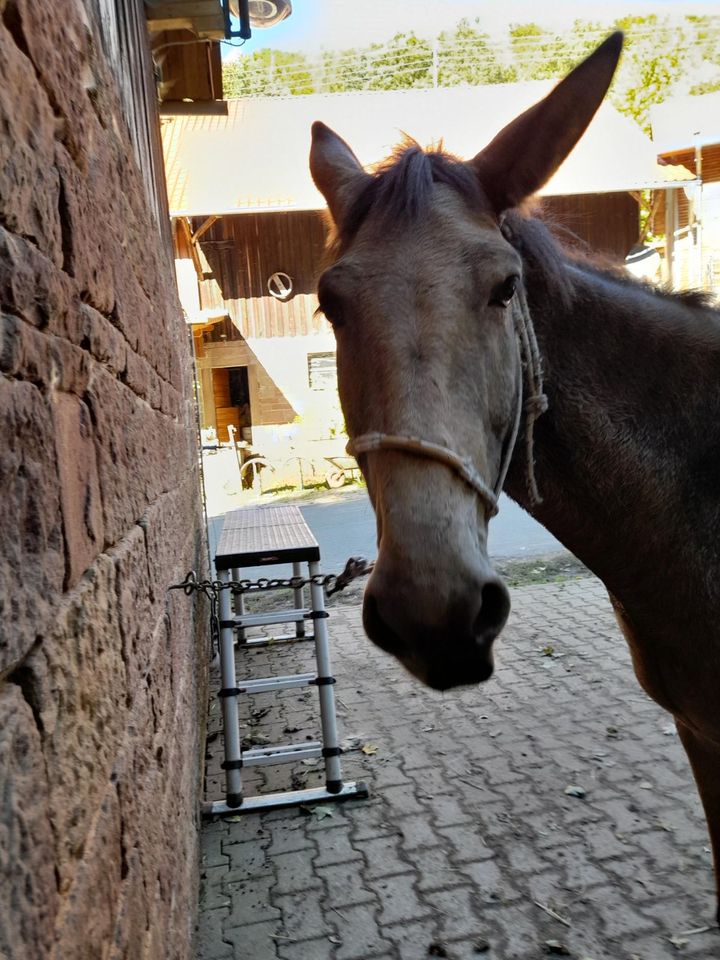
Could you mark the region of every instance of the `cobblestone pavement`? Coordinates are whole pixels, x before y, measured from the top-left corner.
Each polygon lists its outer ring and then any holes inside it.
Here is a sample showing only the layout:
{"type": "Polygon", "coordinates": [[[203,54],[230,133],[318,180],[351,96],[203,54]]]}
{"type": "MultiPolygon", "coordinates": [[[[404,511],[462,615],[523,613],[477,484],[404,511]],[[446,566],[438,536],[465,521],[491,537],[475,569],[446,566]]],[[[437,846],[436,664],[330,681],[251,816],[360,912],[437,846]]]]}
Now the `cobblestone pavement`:
{"type": "MultiPolygon", "coordinates": [[[[370,753],[355,750],[343,756],[344,779],[364,779],[371,788],[371,799],[211,821],[204,825],[198,960],[418,960],[429,957],[529,960],[562,954],[560,943],[577,960],[653,960],[720,957],[720,931],[695,932],[713,922],[713,885],[708,838],[690,772],[670,719],[641,692],[600,582],[588,579],[514,589],[511,622],[496,647],[496,674],[485,685],[442,694],[424,689],[363,636],[359,604],[334,606],[329,620],[341,737],[359,737],[370,753]],[[583,798],[565,794],[571,784],[586,791],[583,798]]],[[[256,742],[286,743],[319,736],[315,693],[296,689],[254,697],[244,718],[243,735],[256,742]]],[[[311,669],[308,644],[244,653],[239,675],[259,676],[311,669]]],[[[321,768],[310,763],[250,769],[244,781],[248,792],[323,783],[321,768]]],[[[218,705],[212,704],[206,792],[210,799],[222,797],[221,737],[216,736],[218,705]]]]}

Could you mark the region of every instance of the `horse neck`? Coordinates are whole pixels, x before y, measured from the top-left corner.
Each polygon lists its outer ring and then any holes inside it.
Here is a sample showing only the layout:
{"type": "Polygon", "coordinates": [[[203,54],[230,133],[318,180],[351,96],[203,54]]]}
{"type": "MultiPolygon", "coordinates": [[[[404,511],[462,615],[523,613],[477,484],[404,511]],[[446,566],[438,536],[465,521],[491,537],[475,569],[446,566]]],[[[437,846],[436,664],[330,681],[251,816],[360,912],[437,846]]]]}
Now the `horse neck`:
{"type": "Polygon", "coordinates": [[[549,409],[536,423],[534,445],[537,482],[544,502],[532,503],[527,491],[524,443],[518,443],[506,488],[509,495],[527,509],[613,589],[621,594],[623,578],[637,580],[636,564],[657,563],[658,555],[675,556],[685,550],[690,564],[704,562],[713,550],[718,521],[717,492],[720,482],[720,406],[717,383],[720,366],[720,322],[706,309],[692,308],[671,297],[652,293],[644,287],[569,264],[565,266],[575,294],[565,306],[529,280],[528,295],[544,367],[549,409]]]}

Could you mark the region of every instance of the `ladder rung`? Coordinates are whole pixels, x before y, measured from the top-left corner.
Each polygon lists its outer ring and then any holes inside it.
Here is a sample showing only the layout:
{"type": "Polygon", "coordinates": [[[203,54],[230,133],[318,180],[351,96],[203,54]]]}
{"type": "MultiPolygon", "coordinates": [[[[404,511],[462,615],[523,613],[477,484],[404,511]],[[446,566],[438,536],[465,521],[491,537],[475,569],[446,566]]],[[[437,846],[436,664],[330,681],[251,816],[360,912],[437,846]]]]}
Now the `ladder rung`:
{"type": "Polygon", "coordinates": [[[299,686],[308,685],[316,679],[316,673],[308,673],[289,676],[263,678],[238,682],[238,687],[242,692],[251,693],[269,692],[277,690],[299,686]]]}
{"type": "Polygon", "coordinates": [[[292,643],[302,641],[315,641],[314,634],[309,634],[298,636],[295,634],[280,635],[282,636],[271,637],[265,636],[253,637],[238,641],[238,647],[243,648],[249,647],[272,646],[278,644],[292,643]]]}
{"type": "Polygon", "coordinates": [[[275,764],[297,761],[307,758],[317,758],[322,756],[322,743],[313,741],[294,745],[286,745],[264,748],[257,748],[243,752],[242,757],[244,766],[275,764]]]}
{"type": "Polygon", "coordinates": [[[304,620],[306,615],[312,611],[305,609],[288,609],[278,611],[260,614],[242,614],[234,617],[236,627],[246,628],[255,626],[270,625],[278,623],[283,623],[298,622],[304,620]]]}

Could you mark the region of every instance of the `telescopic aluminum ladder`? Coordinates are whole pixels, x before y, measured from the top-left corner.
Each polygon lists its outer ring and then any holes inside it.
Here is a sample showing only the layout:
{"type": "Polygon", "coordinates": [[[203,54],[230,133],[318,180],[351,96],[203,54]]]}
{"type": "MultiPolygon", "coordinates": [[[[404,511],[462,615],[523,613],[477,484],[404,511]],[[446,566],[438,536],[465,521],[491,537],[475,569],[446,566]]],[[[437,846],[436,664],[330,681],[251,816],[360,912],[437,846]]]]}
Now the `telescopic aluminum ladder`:
{"type": "MultiPolygon", "coordinates": [[[[310,583],[310,608],[304,608],[304,587],[293,588],[294,608],[256,614],[246,613],[243,592],[235,592],[228,586],[219,590],[219,631],[224,754],[226,798],[206,805],[205,812],[214,815],[236,814],[328,800],[368,796],[368,787],[361,781],[344,783],[342,779],[333,687],[335,681],[331,672],[328,631],[323,589],[321,583],[310,583]],[[318,688],[322,741],[241,750],[238,701],[242,696],[314,684],[318,688]],[[238,649],[314,640],[316,672],[237,681],[235,656],[236,636],[238,649]],[[241,772],[243,767],[285,763],[320,757],[324,758],[326,781],[324,787],[291,790],[256,796],[243,796],[241,772]],[[280,637],[246,637],[248,627],[294,623],[294,632],[280,637]],[[306,636],[306,623],[312,624],[313,636],[306,636]]],[[[292,564],[293,578],[303,578],[303,564],[307,564],[309,578],[320,576],[320,552],[318,544],[297,507],[284,505],[243,508],[226,514],[215,558],[217,576],[223,585],[240,580],[241,568],[283,564],[292,564]]]]}

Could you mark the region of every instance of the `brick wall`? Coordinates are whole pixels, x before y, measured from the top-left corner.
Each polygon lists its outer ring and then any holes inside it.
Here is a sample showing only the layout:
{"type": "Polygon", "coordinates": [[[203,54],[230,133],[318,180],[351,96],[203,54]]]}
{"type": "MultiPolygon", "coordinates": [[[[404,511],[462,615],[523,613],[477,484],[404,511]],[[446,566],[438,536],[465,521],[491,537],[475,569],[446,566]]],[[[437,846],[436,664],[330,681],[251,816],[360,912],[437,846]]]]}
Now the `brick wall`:
{"type": "MultiPolygon", "coordinates": [[[[148,172],[137,167],[143,155],[128,127],[128,83],[119,97],[123,66],[147,58],[142,30],[119,37],[140,47],[115,63],[100,29],[112,3],[66,0],[40,6],[27,0],[0,0],[0,690],[0,956],[3,960],[191,958],[197,867],[197,809],[207,653],[204,609],[166,587],[191,568],[202,569],[204,541],[200,520],[188,345],[174,287],[171,256],[148,200],[148,172]]],[[[140,3],[117,0],[123,15],[143,15],[140,3]]]]}

